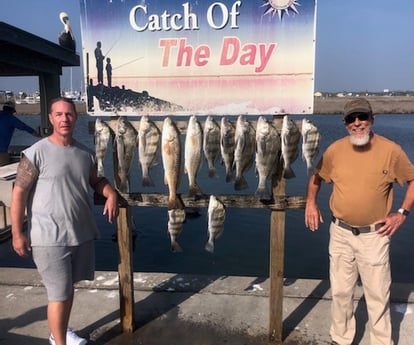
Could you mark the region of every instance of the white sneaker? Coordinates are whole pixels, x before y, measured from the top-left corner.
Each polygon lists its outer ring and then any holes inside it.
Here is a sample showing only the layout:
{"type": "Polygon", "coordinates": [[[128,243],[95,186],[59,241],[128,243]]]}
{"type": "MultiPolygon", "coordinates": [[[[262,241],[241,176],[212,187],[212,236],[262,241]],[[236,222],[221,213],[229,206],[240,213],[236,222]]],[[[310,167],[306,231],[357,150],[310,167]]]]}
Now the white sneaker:
{"type": "MultiPolygon", "coordinates": [[[[78,336],[71,328],[68,328],[66,336],[66,339],[67,345],[85,345],[87,344],[87,340],[78,336]]],[[[55,341],[52,335],[50,335],[49,340],[49,344],[51,345],[55,345],[55,341]]]]}

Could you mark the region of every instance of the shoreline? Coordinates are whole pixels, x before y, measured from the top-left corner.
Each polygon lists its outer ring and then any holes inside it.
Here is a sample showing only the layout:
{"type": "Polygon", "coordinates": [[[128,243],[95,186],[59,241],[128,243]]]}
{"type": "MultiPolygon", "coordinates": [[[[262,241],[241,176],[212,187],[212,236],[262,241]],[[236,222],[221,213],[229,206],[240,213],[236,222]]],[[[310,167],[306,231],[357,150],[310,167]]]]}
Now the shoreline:
{"type": "MultiPolygon", "coordinates": [[[[414,113],[414,96],[369,96],[365,97],[371,104],[374,114],[409,114],[414,113]]],[[[345,103],[352,99],[359,98],[350,96],[348,97],[314,97],[314,110],[313,114],[342,114],[345,103]]]]}
{"type": "MultiPolygon", "coordinates": [[[[414,96],[368,96],[367,98],[371,103],[374,114],[414,114],[414,96]]],[[[314,109],[313,114],[317,115],[328,114],[341,114],[346,102],[357,97],[348,96],[344,97],[314,97],[314,109]]],[[[16,104],[16,115],[40,115],[40,103],[34,104],[16,104]]],[[[81,115],[87,115],[86,107],[86,103],[82,102],[75,102],[77,111],[81,115]]]]}

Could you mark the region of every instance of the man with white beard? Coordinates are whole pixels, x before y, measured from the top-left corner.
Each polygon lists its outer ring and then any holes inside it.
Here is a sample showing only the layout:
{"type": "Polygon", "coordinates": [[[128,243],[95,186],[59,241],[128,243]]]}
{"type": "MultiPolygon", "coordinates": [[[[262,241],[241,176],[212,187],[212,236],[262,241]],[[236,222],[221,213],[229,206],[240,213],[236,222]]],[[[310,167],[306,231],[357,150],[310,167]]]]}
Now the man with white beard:
{"type": "Polygon", "coordinates": [[[331,144],[326,150],[317,166],[318,172],[310,177],[307,190],[307,200],[305,212],[305,225],[312,231],[317,230],[323,219],[317,204],[317,198],[322,182],[334,184],[330,200],[330,208],[332,212],[332,220],[330,226],[329,254],[330,258],[330,278],[332,297],[330,334],[333,345],[351,345],[355,337],[356,325],[353,302],[353,294],[358,278],[362,281],[370,324],[370,335],[371,345],[393,345],[389,303],[391,280],[389,249],[391,237],[404,222],[414,202],[414,166],[400,146],[394,142],[373,132],[374,117],[370,103],[365,98],[357,98],[345,103],[343,120],[349,135],[331,144]],[[395,182],[402,186],[406,181],[408,186],[403,200],[398,211],[392,211],[393,203],[393,194],[392,189],[395,182]]]}

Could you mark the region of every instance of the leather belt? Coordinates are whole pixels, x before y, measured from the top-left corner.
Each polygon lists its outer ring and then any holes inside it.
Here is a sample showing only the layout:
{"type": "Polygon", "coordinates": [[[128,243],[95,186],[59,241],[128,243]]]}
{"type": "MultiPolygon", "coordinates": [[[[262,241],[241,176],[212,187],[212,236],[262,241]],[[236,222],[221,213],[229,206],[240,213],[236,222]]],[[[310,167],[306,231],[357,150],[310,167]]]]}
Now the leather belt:
{"type": "Polygon", "coordinates": [[[359,235],[360,233],[364,233],[375,232],[380,228],[386,223],[381,223],[364,226],[353,226],[339,219],[334,216],[332,216],[332,222],[343,229],[351,231],[355,236],[359,235]]]}

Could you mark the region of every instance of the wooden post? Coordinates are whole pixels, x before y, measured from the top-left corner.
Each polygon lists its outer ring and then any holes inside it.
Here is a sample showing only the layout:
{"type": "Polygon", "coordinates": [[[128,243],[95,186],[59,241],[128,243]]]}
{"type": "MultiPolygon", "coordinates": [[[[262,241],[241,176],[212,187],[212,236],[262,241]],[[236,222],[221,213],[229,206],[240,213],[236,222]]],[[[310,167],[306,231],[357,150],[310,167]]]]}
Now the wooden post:
{"type": "MultiPolygon", "coordinates": [[[[121,206],[117,222],[117,239],[119,260],[118,267],[119,288],[120,310],[120,315],[123,332],[133,333],[135,326],[134,299],[133,265],[132,255],[133,251],[132,244],[132,233],[130,225],[130,217],[129,206],[121,206]]],[[[119,187],[120,180],[118,173],[118,159],[116,145],[115,143],[113,152],[114,182],[116,187],[119,187]]]]}
{"type": "Polygon", "coordinates": [[[133,262],[132,257],[133,250],[132,249],[132,235],[129,221],[130,217],[129,212],[129,206],[125,207],[121,207],[117,222],[117,241],[119,253],[118,275],[119,280],[120,313],[122,328],[124,332],[132,333],[135,327],[134,304],[133,262]]]}
{"type": "MultiPolygon", "coordinates": [[[[285,208],[281,209],[271,209],[270,240],[270,258],[269,269],[270,285],[269,308],[269,343],[282,344],[283,320],[283,290],[284,268],[284,253],[285,231],[285,208]]],[[[285,195],[286,180],[282,177],[283,171],[283,164],[280,163],[272,182],[273,188],[273,196],[285,195]]],[[[280,122],[278,120],[276,125],[279,129],[280,122]]]]}
{"type": "Polygon", "coordinates": [[[41,97],[40,100],[41,124],[41,136],[48,136],[51,132],[51,126],[48,119],[48,107],[51,100],[60,96],[60,80],[59,75],[44,73],[39,74],[39,89],[41,97]]]}

